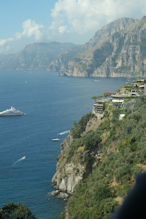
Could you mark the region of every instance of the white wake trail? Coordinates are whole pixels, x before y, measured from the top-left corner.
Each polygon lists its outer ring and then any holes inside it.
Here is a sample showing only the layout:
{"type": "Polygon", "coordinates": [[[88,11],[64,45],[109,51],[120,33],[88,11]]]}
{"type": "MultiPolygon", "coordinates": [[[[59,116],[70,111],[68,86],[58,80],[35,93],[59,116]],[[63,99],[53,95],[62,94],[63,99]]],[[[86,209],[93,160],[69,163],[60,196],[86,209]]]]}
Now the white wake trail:
{"type": "Polygon", "coordinates": [[[65,130],[67,131],[60,132],[59,135],[64,135],[69,133],[71,131],[69,130],[65,130]]]}
{"type": "Polygon", "coordinates": [[[26,156],[24,156],[22,157],[15,162],[14,162],[13,166],[14,166],[18,163],[26,159],[26,156]]]}

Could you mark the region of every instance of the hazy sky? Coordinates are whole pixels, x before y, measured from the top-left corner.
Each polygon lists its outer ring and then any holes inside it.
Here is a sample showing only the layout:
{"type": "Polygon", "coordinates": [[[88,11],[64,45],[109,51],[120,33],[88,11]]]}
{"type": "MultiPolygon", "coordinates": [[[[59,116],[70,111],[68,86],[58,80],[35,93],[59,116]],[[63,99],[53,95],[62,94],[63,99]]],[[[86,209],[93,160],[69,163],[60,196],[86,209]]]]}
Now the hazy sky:
{"type": "Polygon", "coordinates": [[[79,43],[83,43],[88,41],[94,34],[94,33],[104,25],[116,19],[123,17],[141,18],[142,16],[146,15],[146,0],[0,0],[0,53],[7,52],[11,52],[16,49],[24,47],[26,44],[34,42],[50,41],[54,41],[79,43]]]}

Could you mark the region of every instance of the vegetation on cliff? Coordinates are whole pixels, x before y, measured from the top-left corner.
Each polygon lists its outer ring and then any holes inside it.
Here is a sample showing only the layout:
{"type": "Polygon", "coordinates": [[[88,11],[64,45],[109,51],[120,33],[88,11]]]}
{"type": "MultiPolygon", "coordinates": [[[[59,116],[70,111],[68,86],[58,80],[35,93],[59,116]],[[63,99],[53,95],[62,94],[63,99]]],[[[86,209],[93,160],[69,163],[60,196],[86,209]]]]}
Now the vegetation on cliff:
{"type": "MultiPolygon", "coordinates": [[[[136,175],[140,172],[146,170],[146,119],[146,98],[142,97],[137,99],[134,109],[132,111],[128,110],[124,110],[125,116],[123,120],[119,120],[119,115],[124,111],[113,107],[107,108],[102,122],[96,130],[87,132],[83,134],[79,131],[79,136],[76,132],[73,142],[68,150],[70,150],[70,154],[68,162],[74,158],[77,152],[82,149],[82,154],[86,152],[86,160],[90,161],[90,172],[76,187],[74,194],[68,201],[66,211],[61,216],[61,218],[80,219],[84,218],[85,219],[91,218],[92,219],[107,219],[117,208],[119,206],[129,190],[134,184],[136,175]],[[98,156],[100,152],[100,159],[98,156]]],[[[71,132],[74,136],[74,131],[78,129],[79,124],[76,124],[71,132]]],[[[76,160],[76,162],[80,162],[80,160],[76,160]]]]}
{"type": "Polygon", "coordinates": [[[77,138],[81,137],[81,135],[85,130],[87,123],[90,119],[94,117],[95,116],[91,113],[89,113],[85,115],[80,119],[81,120],[77,123],[75,120],[73,123],[74,126],[71,130],[71,134],[75,140],[76,137],[77,138]]]}

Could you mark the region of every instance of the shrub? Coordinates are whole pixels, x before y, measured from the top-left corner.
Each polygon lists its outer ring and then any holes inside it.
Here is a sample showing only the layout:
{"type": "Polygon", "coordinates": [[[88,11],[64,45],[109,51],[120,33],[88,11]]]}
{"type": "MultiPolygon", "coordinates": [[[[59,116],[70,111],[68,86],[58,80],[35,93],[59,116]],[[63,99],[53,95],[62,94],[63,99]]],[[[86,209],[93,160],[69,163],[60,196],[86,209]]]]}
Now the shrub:
{"type": "Polygon", "coordinates": [[[75,120],[73,123],[73,128],[71,130],[71,135],[74,137],[72,138],[77,138],[81,137],[81,135],[85,130],[87,124],[90,119],[94,117],[94,114],[90,113],[89,113],[85,115],[80,119],[81,120],[77,123],[75,120]]]}
{"type": "Polygon", "coordinates": [[[85,149],[91,151],[92,151],[98,148],[98,146],[101,141],[101,139],[98,133],[99,132],[93,131],[92,130],[88,132],[83,138],[83,144],[85,145],[85,149]]]}
{"type": "Polygon", "coordinates": [[[101,219],[105,219],[109,218],[113,211],[117,208],[118,204],[116,201],[119,198],[123,200],[129,190],[132,186],[135,180],[136,175],[140,172],[145,168],[146,152],[146,105],[146,98],[138,98],[135,106],[132,111],[128,110],[127,109],[125,118],[121,121],[119,121],[119,114],[122,111],[115,109],[117,110],[110,109],[110,113],[107,113],[106,118],[104,117],[103,121],[100,125],[96,131],[89,131],[86,135],[79,138],[84,146],[85,150],[90,150],[87,154],[89,158],[96,153],[96,150],[100,148],[101,158],[96,160],[96,155],[94,162],[96,164],[92,170],[91,174],[87,175],[85,179],[77,186],[77,189],[74,194],[68,202],[68,210],[70,219],[95,218],[101,219]],[[104,141],[101,141],[101,137],[105,137],[103,136],[107,136],[104,141]],[[95,153],[89,153],[94,151],[95,153]],[[113,117],[111,118],[112,113],[113,117]]]}
{"type": "Polygon", "coordinates": [[[32,215],[32,214],[29,208],[28,209],[25,205],[12,203],[9,203],[1,209],[0,210],[0,218],[3,219],[10,219],[8,218],[13,219],[36,219],[36,217],[32,215]]]}

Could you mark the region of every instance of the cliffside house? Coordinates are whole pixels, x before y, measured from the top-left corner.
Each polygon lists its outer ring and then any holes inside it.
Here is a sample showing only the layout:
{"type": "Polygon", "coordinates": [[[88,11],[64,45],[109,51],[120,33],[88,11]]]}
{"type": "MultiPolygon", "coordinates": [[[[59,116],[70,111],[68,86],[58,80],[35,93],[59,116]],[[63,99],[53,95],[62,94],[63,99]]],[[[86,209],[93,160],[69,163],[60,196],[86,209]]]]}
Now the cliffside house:
{"type": "Polygon", "coordinates": [[[144,84],[145,80],[143,79],[138,79],[137,78],[136,83],[140,85],[143,84],[144,84]]]}
{"type": "Polygon", "coordinates": [[[122,99],[112,99],[112,101],[113,105],[117,108],[121,108],[123,105],[124,100],[122,99]]]}
{"type": "Polygon", "coordinates": [[[139,93],[135,90],[131,90],[131,95],[137,97],[135,96],[140,96],[139,93]]]}
{"type": "Polygon", "coordinates": [[[134,86],[138,88],[140,88],[144,85],[145,81],[144,79],[137,79],[136,82],[133,83],[134,86]]]}
{"type": "Polygon", "coordinates": [[[105,109],[105,101],[101,100],[99,102],[98,100],[95,104],[94,102],[93,109],[93,113],[98,114],[103,114],[103,113],[105,109]]]}
{"type": "Polygon", "coordinates": [[[144,85],[144,96],[146,96],[146,82],[144,85]]]}
{"type": "Polygon", "coordinates": [[[136,90],[131,90],[131,91],[124,93],[126,92],[115,93],[117,94],[110,96],[114,99],[130,99],[128,98],[132,99],[130,98],[135,98],[140,96],[139,92],[136,90]]]}

